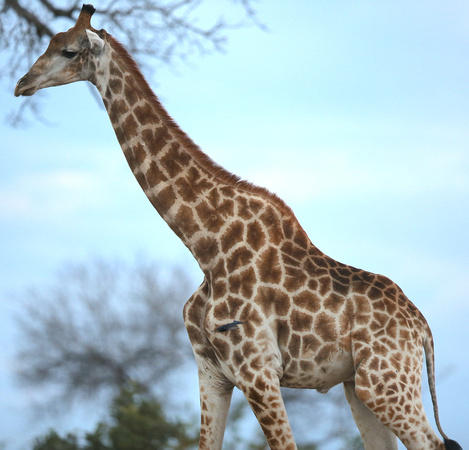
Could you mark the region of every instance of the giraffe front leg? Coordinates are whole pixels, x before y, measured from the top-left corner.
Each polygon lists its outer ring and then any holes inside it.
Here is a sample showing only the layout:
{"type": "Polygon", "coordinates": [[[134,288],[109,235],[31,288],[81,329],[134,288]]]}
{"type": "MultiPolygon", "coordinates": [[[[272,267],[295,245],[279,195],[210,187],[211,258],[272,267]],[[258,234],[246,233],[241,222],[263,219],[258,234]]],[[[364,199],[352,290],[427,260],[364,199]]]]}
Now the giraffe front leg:
{"type": "Polygon", "coordinates": [[[221,450],[233,390],[233,386],[225,386],[214,381],[204,370],[199,368],[199,382],[201,415],[201,422],[200,433],[199,450],[221,450]]]}
{"type": "Polygon", "coordinates": [[[357,396],[355,389],[355,381],[349,382],[344,382],[344,389],[347,400],[350,406],[356,424],[359,430],[366,450],[380,449],[385,450],[397,450],[397,438],[388,428],[383,425],[371,411],[357,396]]]}
{"type": "Polygon", "coordinates": [[[263,431],[271,450],[297,450],[281,393],[279,379],[265,370],[261,373],[257,373],[252,382],[247,384],[244,381],[240,386],[252,409],[263,431]]]}

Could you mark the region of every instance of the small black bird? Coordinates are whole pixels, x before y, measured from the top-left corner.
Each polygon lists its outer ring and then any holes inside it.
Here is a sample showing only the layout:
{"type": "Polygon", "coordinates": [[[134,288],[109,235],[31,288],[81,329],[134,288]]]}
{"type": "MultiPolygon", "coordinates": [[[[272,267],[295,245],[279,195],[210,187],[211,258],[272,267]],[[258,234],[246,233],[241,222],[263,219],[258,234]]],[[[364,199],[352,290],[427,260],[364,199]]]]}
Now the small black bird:
{"type": "Polygon", "coordinates": [[[237,328],[238,325],[243,323],[242,321],[234,320],[233,321],[233,322],[223,325],[219,327],[214,330],[216,332],[225,332],[232,329],[237,328]]]}

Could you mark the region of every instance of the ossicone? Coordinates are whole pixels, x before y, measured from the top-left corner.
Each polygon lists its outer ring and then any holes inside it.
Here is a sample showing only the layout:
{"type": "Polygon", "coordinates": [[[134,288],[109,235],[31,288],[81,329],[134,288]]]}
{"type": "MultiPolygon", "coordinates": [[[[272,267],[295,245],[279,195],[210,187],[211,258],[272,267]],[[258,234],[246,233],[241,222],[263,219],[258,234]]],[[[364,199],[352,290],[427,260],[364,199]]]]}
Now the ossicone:
{"type": "Polygon", "coordinates": [[[91,18],[94,13],[96,10],[93,5],[89,4],[84,4],[81,11],[76,23],[75,27],[78,29],[86,28],[90,29],[91,27],[91,18]]]}
{"type": "Polygon", "coordinates": [[[93,15],[96,10],[93,5],[89,4],[83,4],[82,8],[82,12],[86,12],[91,16],[93,15]]]}

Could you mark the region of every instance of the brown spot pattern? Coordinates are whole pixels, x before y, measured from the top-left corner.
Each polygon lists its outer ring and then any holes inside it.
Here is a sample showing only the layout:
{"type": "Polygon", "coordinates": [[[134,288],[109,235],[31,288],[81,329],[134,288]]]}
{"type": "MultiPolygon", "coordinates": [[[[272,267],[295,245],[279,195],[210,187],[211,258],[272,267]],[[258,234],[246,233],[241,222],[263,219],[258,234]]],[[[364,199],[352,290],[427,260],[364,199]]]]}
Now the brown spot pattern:
{"type": "Polygon", "coordinates": [[[271,246],[260,255],[257,265],[258,270],[261,281],[265,283],[279,284],[281,280],[282,273],[278,251],[276,248],[271,246]]]}

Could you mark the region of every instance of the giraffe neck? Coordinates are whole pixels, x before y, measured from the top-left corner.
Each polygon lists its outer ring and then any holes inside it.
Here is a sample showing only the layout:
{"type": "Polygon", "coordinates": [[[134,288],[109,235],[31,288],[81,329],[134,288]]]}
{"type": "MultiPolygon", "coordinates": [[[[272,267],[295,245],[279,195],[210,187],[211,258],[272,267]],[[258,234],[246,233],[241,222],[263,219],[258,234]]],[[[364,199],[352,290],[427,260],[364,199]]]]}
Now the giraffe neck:
{"type": "Polygon", "coordinates": [[[162,217],[192,253],[205,273],[214,276],[223,264],[223,258],[241,266],[248,264],[254,254],[272,245],[278,245],[283,239],[300,240],[306,246],[309,240],[289,207],[275,195],[262,188],[251,185],[217,165],[194,144],[186,134],[181,131],[162,106],[132,59],[117,41],[108,35],[108,44],[105,48],[105,56],[98,62],[93,81],[101,94],[117,137],[130,167],[147,197],[162,217]],[[243,248],[243,240],[249,245],[251,249],[243,248]]]}
{"type": "Polygon", "coordinates": [[[228,216],[220,211],[220,191],[237,181],[237,178],[217,166],[181,131],[162,106],[131,58],[118,42],[109,36],[109,42],[107,62],[98,67],[93,82],[97,87],[102,97],[117,137],[131,170],[151,203],[162,217],[193,254],[200,264],[211,247],[216,244],[214,240],[228,216]]]}

